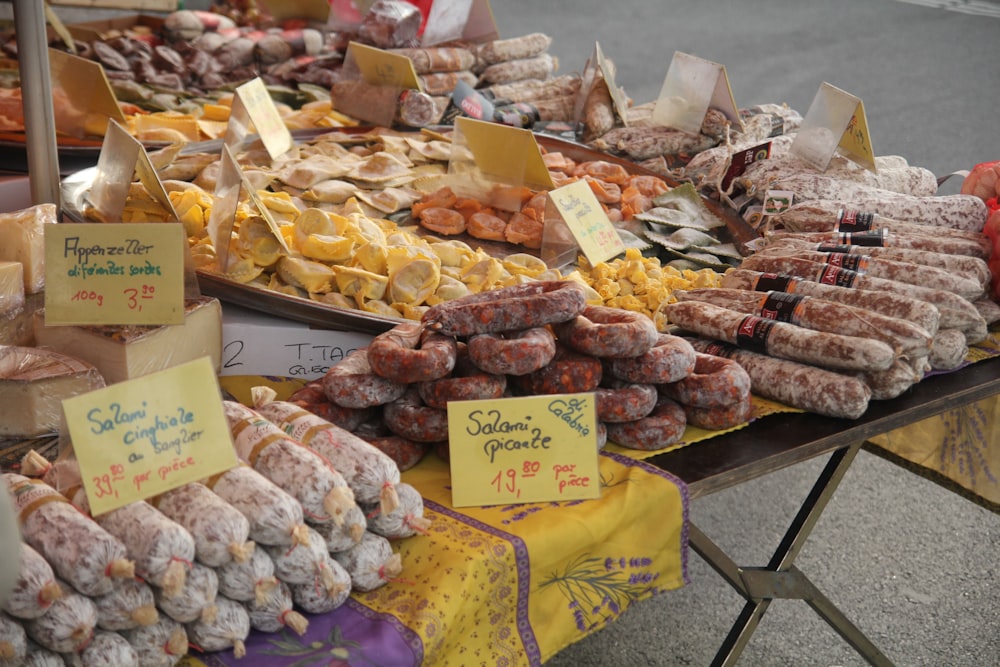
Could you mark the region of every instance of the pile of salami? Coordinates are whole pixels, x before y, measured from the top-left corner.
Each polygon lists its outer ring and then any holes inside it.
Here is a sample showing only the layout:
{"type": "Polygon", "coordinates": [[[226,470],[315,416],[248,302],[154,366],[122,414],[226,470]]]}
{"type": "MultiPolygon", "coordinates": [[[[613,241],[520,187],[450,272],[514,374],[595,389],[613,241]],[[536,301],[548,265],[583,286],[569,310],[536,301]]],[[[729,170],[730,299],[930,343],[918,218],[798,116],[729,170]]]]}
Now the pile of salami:
{"type": "Polygon", "coordinates": [[[595,392],[600,448],[608,440],[635,449],[661,449],[679,440],[688,424],[715,430],[734,427],[750,419],[750,377],[734,362],[698,353],[684,338],[658,332],[648,315],[587,303],[587,289],[580,283],[566,280],[529,282],[449,301],[427,310],[421,322],[405,322],[376,337],[368,347],[357,350],[290,399],[307,410],[330,419],[388,453],[402,470],[415,465],[431,449],[447,459],[449,449],[447,403],[458,400],[487,400],[513,396],[595,392]]]}
{"type": "MultiPolygon", "coordinates": [[[[987,338],[989,326],[1000,319],[1000,306],[990,297],[992,244],[983,233],[989,211],[985,199],[965,187],[962,194],[942,195],[935,175],[896,156],[875,157],[876,171],[868,170],[845,158],[835,155],[824,172],[811,168],[791,150],[796,133],[773,138],[768,158],[758,159],[723,187],[733,154],[750,143],[705,151],[689,161],[685,173],[709,196],[724,199],[751,220],[746,202],[762,203],[775,190],[793,202],[777,214],[756,217],[761,238],[748,246],[752,253],[721,277],[722,289],[677,293],[678,303],[663,308],[672,324],[703,338],[701,346],[758,370],[791,360],[863,381],[874,400],[897,397],[930,372],[954,370],[963,364],[970,346],[987,338]]],[[[815,375],[794,380],[795,389],[772,397],[789,403],[832,383],[815,375]]],[[[855,391],[840,399],[861,409],[863,393],[855,391]]],[[[754,386],[774,393],[778,383],[762,381],[754,386]]]]}
{"type": "Polygon", "coordinates": [[[326,613],[342,605],[353,590],[372,591],[400,575],[402,562],[389,540],[426,531],[422,496],[399,478],[399,469],[390,458],[366,442],[295,405],[260,397],[260,412],[228,401],[225,406],[243,463],[227,472],[91,517],[76,461],[68,457],[51,464],[34,453],[25,458],[23,475],[5,472],[3,479],[22,521],[21,570],[15,589],[0,610],[0,664],[20,665],[31,651],[35,660],[47,656],[58,664],[175,666],[193,645],[204,651],[232,650],[237,658],[245,653],[244,642],[251,630],[274,633],[286,627],[301,634],[308,628],[305,613],[326,613]],[[304,437],[308,447],[288,433],[304,437]]]}

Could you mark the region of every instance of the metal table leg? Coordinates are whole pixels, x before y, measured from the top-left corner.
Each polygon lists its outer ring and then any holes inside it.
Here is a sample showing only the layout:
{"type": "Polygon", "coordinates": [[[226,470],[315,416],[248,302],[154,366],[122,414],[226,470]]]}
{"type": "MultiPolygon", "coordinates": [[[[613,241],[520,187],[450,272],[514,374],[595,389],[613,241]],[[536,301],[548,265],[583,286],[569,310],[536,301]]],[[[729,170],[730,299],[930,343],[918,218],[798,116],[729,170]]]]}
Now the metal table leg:
{"type": "Polygon", "coordinates": [[[719,666],[734,666],[772,600],[781,598],[803,600],[861,655],[872,665],[890,667],[893,663],[820,592],[804,574],[792,564],[863,443],[859,442],[834,452],[798,511],[766,567],[758,568],[740,567],[694,524],[689,525],[689,541],[692,548],[747,601],[711,664],[719,666]]]}

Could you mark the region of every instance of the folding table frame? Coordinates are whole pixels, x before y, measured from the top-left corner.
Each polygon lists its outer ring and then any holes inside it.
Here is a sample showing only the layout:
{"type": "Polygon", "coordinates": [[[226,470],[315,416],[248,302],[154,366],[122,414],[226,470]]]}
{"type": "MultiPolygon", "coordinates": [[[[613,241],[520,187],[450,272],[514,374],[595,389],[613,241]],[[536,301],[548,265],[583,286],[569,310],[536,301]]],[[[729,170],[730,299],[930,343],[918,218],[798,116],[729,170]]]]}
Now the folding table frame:
{"type": "Polygon", "coordinates": [[[747,601],[711,664],[719,666],[735,664],[772,601],[782,599],[803,600],[869,663],[879,667],[893,664],[793,563],[809,535],[866,439],[1000,393],[1000,357],[975,363],[956,372],[928,377],[896,399],[871,402],[864,416],[857,420],[834,419],[807,413],[790,413],[765,417],[740,430],[652,457],[647,461],[679,477],[687,485],[692,500],[829,453],[829,459],[765,567],[741,567],[694,524],[689,525],[690,546],[747,601]]]}

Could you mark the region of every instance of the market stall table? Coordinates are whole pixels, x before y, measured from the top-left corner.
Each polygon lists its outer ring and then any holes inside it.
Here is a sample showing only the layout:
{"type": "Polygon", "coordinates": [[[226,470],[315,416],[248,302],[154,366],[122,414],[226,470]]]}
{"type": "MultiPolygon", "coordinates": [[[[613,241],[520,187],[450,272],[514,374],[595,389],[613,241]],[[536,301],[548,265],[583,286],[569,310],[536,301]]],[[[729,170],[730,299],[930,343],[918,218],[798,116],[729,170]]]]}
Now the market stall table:
{"type": "Polygon", "coordinates": [[[954,372],[928,377],[894,400],[872,402],[864,416],[854,421],[824,417],[808,413],[785,414],[759,420],[742,429],[687,447],[652,456],[645,460],[681,478],[693,500],[825,454],[832,454],[767,565],[763,567],[741,567],[693,523],[688,525],[690,546],[748,601],[717,653],[712,665],[734,665],[771,602],[776,599],[799,599],[807,603],[872,665],[890,665],[890,661],[793,563],[861,446],[870,438],[1000,394],[1000,358],[994,356],[954,372]]]}

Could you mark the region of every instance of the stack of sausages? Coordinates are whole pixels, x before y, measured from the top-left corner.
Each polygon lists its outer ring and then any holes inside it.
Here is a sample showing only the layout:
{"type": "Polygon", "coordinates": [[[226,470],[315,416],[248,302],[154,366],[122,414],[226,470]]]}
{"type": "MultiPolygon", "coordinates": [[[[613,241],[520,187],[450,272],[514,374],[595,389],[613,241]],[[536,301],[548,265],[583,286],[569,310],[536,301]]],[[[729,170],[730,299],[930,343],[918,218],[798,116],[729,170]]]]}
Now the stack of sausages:
{"type": "Polygon", "coordinates": [[[60,661],[75,665],[176,665],[188,652],[189,642],[204,651],[232,650],[240,658],[248,632],[306,631],[309,622],[298,610],[322,614],[342,605],[352,590],[371,591],[399,575],[403,567],[389,540],[427,531],[421,495],[399,481],[399,470],[389,458],[363,441],[321,420],[302,421],[299,406],[269,400],[262,408],[285,427],[302,429],[314,447],[306,447],[250,407],[227,405],[237,440],[250,441],[251,460],[213,477],[91,517],[76,462],[70,458],[51,464],[35,453],[26,458],[23,471],[39,477],[4,474],[4,492],[11,492],[22,520],[21,568],[14,593],[5,601],[0,616],[0,647],[4,661],[25,656],[29,639],[60,661]],[[342,449],[335,460],[350,473],[350,484],[315,448],[322,441],[327,442],[327,453],[342,449]],[[367,515],[355,501],[355,489],[366,502],[367,515]]]}
{"type": "Polygon", "coordinates": [[[416,464],[430,449],[447,458],[449,446],[447,404],[457,400],[488,400],[511,396],[595,392],[598,422],[598,447],[607,440],[636,449],[659,449],[679,441],[688,423],[711,429],[725,429],[747,422],[750,417],[749,379],[736,362],[700,355],[679,336],[658,333],[648,315],[588,304],[585,286],[570,280],[529,282],[452,300],[428,309],[421,322],[405,322],[374,338],[370,345],[351,354],[307,390],[312,411],[329,412],[323,401],[354,422],[353,432],[395,456],[401,470],[416,464]]]}

